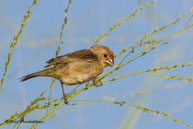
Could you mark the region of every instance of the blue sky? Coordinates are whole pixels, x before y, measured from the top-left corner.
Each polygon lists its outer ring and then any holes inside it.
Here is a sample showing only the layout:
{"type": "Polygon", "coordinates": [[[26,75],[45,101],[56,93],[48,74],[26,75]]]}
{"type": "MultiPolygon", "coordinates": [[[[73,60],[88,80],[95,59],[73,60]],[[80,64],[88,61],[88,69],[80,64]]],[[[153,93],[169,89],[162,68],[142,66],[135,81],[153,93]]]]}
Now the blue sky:
{"type": "MultiPolygon", "coordinates": [[[[64,9],[67,5],[67,1],[57,0],[59,1],[46,0],[39,1],[32,9],[31,17],[27,20],[27,24],[23,31],[15,48],[2,89],[0,93],[0,120],[2,121],[16,111],[23,111],[27,105],[39,95],[49,84],[52,78],[35,78],[25,82],[20,82],[18,78],[30,73],[42,70],[47,60],[54,57],[59,38],[60,28],[64,18],[64,9]]],[[[73,100],[100,100],[108,97],[111,100],[124,101],[168,113],[178,120],[188,123],[193,126],[193,107],[192,84],[185,81],[171,80],[166,80],[160,77],[139,75],[141,76],[133,76],[104,84],[100,88],[91,87],[88,92],[84,92],[75,97],[73,100]]],[[[70,102],[77,104],[74,106],[62,106],[56,113],[54,118],[46,118],[45,123],[37,125],[37,129],[64,129],[62,128],[71,129],[115,129],[124,127],[124,129],[172,129],[170,128],[180,129],[185,128],[181,125],[173,122],[159,116],[136,111],[133,107],[125,106],[121,107],[117,105],[107,103],[85,102],[70,102]],[[131,124],[126,126],[127,122],[131,124]]],[[[76,1],[72,0],[72,3],[68,13],[68,24],[65,26],[63,38],[64,44],[61,45],[60,55],[73,51],[81,49],[89,48],[100,35],[108,31],[109,27],[115,24],[118,20],[122,20],[137,8],[138,1],[132,0],[122,0],[118,1],[114,0],[90,0],[76,1]]],[[[128,23],[121,24],[121,26],[114,30],[98,44],[107,45],[116,54],[124,47],[128,48],[139,40],[147,32],[149,33],[158,26],[160,27],[179,17],[180,15],[189,11],[193,6],[193,0],[158,0],[154,5],[144,10],[128,23]]],[[[191,28],[165,41],[170,44],[162,46],[131,63],[115,74],[126,73],[131,73],[148,69],[153,67],[166,66],[177,64],[186,64],[192,61],[192,55],[193,29],[191,28]]],[[[4,63],[7,59],[7,54],[9,50],[9,45],[12,40],[13,34],[16,34],[19,29],[22,18],[26,11],[32,1],[19,0],[21,1],[0,0],[0,75],[3,75],[4,63]]],[[[153,36],[154,39],[160,39],[168,35],[177,31],[185,26],[191,16],[188,16],[179,23],[171,26],[163,32],[160,32],[153,36]]],[[[158,74],[186,76],[193,79],[192,67],[182,69],[178,69],[171,71],[163,71],[158,74]]],[[[59,98],[62,96],[61,88],[58,81],[53,85],[51,97],[59,98]]],[[[26,119],[38,120],[45,112],[39,111],[31,114],[26,119]]],[[[72,91],[74,87],[69,87],[65,87],[66,92],[72,91]]],[[[22,129],[28,128],[31,124],[27,124],[20,127],[22,129]]],[[[141,1],[141,6],[150,1],[141,1]]],[[[2,128],[9,129],[12,125],[8,126],[2,126],[2,128]]],[[[118,64],[118,58],[114,62],[118,64]]],[[[109,70],[112,68],[108,68],[104,72],[109,70]]],[[[46,93],[47,98],[50,93],[46,93]]],[[[192,25],[193,19],[190,23],[192,25]]]]}

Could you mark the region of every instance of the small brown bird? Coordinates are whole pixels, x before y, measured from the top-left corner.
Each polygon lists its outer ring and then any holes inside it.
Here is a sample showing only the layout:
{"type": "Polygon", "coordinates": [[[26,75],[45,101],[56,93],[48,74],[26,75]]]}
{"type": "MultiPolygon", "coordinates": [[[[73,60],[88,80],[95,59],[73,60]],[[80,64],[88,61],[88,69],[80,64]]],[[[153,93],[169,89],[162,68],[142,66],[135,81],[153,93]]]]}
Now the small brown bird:
{"type": "Polygon", "coordinates": [[[103,72],[104,69],[108,66],[113,66],[114,64],[114,54],[108,47],[99,45],[94,45],[88,49],[84,49],[73,52],[62,56],[57,56],[56,60],[53,58],[47,61],[47,65],[46,65],[44,70],[27,75],[21,78],[21,82],[35,77],[51,77],[56,79],[59,80],[61,85],[64,99],[64,101],[67,105],[68,101],[64,91],[63,84],[68,85],[74,85],[84,83],[93,80],[95,84],[95,81],[96,77],[103,72]]]}

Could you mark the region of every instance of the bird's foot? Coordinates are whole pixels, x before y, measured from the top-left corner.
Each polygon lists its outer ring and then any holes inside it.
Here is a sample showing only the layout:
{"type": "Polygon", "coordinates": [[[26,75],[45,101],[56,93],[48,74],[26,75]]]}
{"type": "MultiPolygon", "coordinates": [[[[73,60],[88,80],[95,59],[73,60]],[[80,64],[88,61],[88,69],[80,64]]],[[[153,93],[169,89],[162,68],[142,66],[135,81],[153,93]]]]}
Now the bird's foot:
{"type": "Polygon", "coordinates": [[[68,98],[70,95],[71,94],[64,94],[66,95],[61,98],[64,99],[64,103],[68,105],[68,101],[69,103],[68,98]]]}
{"type": "Polygon", "coordinates": [[[93,83],[95,87],[99,87],[103,85],[102,81],[100,79],[99,81],[93,80],[93,83]]]}

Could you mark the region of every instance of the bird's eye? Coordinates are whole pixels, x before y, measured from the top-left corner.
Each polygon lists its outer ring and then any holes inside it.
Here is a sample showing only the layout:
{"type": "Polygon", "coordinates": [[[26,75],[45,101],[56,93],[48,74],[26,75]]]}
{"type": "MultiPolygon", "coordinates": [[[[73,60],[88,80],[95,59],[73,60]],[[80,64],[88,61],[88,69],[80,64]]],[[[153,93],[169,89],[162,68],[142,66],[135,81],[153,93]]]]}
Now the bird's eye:
{"type": "Polygon", "coordinates": [[[104,57],[107,57],[106,53],[105,55],[104,53],[104,57]]]}

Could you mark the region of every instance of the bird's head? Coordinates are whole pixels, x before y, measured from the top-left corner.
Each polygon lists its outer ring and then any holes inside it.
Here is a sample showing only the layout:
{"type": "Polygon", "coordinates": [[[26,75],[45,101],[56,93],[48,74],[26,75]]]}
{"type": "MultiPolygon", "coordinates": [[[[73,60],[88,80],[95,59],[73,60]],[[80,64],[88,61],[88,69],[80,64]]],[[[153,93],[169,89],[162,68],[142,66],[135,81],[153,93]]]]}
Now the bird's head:
{"type": "Polygon", "coordinates": [[[111,68],[114,64],[114,54],[108,47],[99,45],[95,45],[93,46],[90,48],[89,48],[92,52],[96,54],[99,60],[104,67],[111,66],[111,68]]]}

